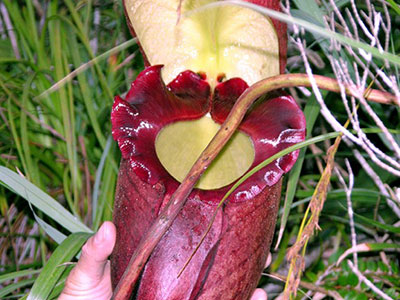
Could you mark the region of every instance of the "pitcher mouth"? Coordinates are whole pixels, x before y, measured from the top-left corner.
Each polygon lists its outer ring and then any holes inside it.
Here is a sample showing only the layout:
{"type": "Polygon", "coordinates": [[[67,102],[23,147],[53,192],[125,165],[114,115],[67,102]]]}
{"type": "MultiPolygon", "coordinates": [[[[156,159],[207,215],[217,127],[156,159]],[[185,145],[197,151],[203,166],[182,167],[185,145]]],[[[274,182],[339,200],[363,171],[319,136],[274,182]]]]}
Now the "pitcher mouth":
{"type": "MultiPolygon", "coordinates": [[[[157,156],[163,166],[177,181],[182,182],[194,163],[220,128],[220,126],[207,114],[199,119],[190,121],[181,121],[168,125],[161,129],[156,138],[155,145],[157,156]]],[[[250,167],[254,160],[254,146],[249,136],[244,133],[237,131],[216,158],[207,169],[197,183],[195,187],[203,190],[209,190],[218,189],[228,185],[234,182],[244,174],[250,167]]]]}
{"type": "MultiPolygon", "coordinates": [[[[133,170],[143,181],[152,184],[161,182],[165,185],[167,193],[173,193],[186,174],[186,170],[176,173],[175,169],[185,168],[189,170],[193,162],[209,141],[228,115],[236,100],[249,87],[241,78],[235,78],[219,83],[212,92],[206,78],[190,71],[184,71],[166,86],[161,79],[162,66],[150,66],[140,73],[124,100],[116,96],[111,115],[113,136],[118,143],[124,159],[128,159],[133,170]],[[174,150],[176,145],[182,137],[192,137],[190,131],[207,135],[197,147],[194,155],[178,159],[186,149],[174,150]]],[[[230,144],[240,145],[229,150],[229,144],[225,151],[231,158],[226,161],[220,158],[224,166],[215,167],[217,171],[211,170],[192,192],[192,196],[198,195],[203,201],[218,202],[233,183],[249,169],[281,150],[305,139],[305,120],[303,114],[292,97],[284,95],[277,96],[270,95],[264,100],[260,101],[250,109],[238,129],[239,131],[230,144]],[[241,168],[231,166],[243,156],[245,160],[240,160],[241,168]],[[218,169],[232,174],[225,174],[219,179],[218,169]],[[240,155],[234,152],[236,148],[242,148],[240,155]],[[229,154],[232,149],[234,154],[229,154]]],[[[266,187],[275,184],[283,174],[291,168],[297,159],[298,151],[294,151],[270,164],[247,179],[231,196],[229,201],[239,202],[251,199],[266,187]]],[[[187,146],[192,147],[191,143],[197,143],[199,139],[197,135],[187,146]]]]}

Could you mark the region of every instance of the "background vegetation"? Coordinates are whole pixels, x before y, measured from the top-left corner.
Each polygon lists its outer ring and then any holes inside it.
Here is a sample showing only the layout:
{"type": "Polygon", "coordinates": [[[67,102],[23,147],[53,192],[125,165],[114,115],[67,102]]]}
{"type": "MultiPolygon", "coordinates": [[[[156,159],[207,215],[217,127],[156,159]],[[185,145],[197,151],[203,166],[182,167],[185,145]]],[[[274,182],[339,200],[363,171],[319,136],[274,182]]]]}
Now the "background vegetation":
{"type": "MultiPolygon", "coordinates": [[[[0,4],[0,163],[0,299],[24,297],[30,290],[34,296],[56,298],[71,267],[60,263],[73,260],[82,244],[103,221],[111,219],[120,152],[111,137],[110,111],[114,95],[125,93],[136,76],[144,67],[136,42],[131,39],[123,13],[121,1],[74,0],[3,0],[0,4]]],[[[309,137],[339,130],[346,132],[334,158],[331,177],[322,177],[327,183],[327,194],[318,198],[320,203],[326,202],[317,220],[320,230],[309,236],[307,246],[301,254],[305,269],[302,275],[297,298],[394,299],[400,299],[399,246],[400,235],[399,144],[400,138],[399,105],[365,104],[362,88],[358,98],[348,98],[339,94],[298,89],[291,89],[307,116],[309,137]],[[349,132],[342,127],[350,117],[349,132]]],[[[329,39],[291,24],[289,33],[288,73],[311,72],[337,78],[344,82],[365,88],[369,85],[399,95],[397,54],[400,50],[400,7],[393,1],[328,1],[298,0],[285,3],[288,14],[317,26],[331,30],[375,48],[393,54],[385,61],[365,51],[339,45],[336,39],[329,39]]],[[[286,258],[287,251],[304,232],[302,220],[326,166],[327,151],[334,141],[328,140],[303,149],[298,163],[286,178],[276,236],[272,263],[259,283],[266,289],[271,299],[280,296],[284,288],[286,275],[293,270],[286,258]]]]}

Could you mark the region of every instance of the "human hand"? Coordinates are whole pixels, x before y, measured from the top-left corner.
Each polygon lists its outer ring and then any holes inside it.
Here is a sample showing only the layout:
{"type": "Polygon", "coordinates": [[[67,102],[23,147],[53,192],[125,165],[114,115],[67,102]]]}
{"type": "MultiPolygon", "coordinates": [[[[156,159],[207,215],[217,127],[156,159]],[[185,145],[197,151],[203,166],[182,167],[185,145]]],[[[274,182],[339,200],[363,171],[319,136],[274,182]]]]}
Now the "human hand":
{"type": "Polygon", "coordinates": [[[116,228],[112,222],[104,222],[96,234],[89,239],[83,247],[81,256],[78,262],[69,275],[66,281],[65,286],[58,300],[71,300],[76,299],[86,300],[90,299],[109,300],[112,295],[110,268],[110,264],[108,257],[111,253],[114,247],[116,238],[116,228]]]}
{"type": "MultiPolygon", "coordinates": [[[[104,222],[97,233],[89,239],[83,247],[81,256],[78,262],[69,275],[66,281],[65,286],[58,300],[70,300],[77,299],[86,300],[90,299],[109,300],[112,295],[112,291],[110,269],[110,263],[107,258],[112,253],[116,238],[116,229],[113,223],[109,222],[104,222]]],[[[250,300],[267,300],[267,295],[265,291],[261,289],[256,289],[250,300]]]]}

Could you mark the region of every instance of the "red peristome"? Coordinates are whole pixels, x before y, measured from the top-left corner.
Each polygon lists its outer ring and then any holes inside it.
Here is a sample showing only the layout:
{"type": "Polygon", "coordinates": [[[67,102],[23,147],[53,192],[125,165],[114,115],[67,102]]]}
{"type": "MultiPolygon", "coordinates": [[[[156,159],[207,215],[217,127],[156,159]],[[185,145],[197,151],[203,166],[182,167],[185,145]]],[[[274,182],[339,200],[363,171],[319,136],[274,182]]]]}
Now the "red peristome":
{"type": "MultiPolygon", "coordinates": [[[[127,95],[125,101],[116,96],[112,111],[112,131],[114,139],[118,141],[124,159],[128,159],[132,168],[142,180],[151,184],[162,182],[167,191],[167,195],[171,195],[179,184],[163,167],[157,157],[155,150],[155,139],[162,128],[172,122],[197,119],[210,112],[213,119],[218,123],[223,123],[234,103],[248,86],[244,81],[238,78],[234,78],[217,85],[212,96],[208,84],[205,79],[190,71],[181,72],[167,87],[163,83],[161,77],[161,66],[152,66],[144,70],[135,81],[127,95]]],[[[305,119],[303,114],[293,98],[287,95],[281,96],[271,94],[268,98],[256,104],[249,110],[238,129],[249,135],[253,142],[255,153],[255,157],[251,169],[269,157],[286,148],[305,139],[305,119]]],[[[267,186],[271,186],[279,180],[283,173],[288,172],[295,162],[299,152],[295,151],[275,161],[252,176],[237,188],[228,201],[239,202],[251,199],[263,190],[267,186]]],[[[232,185],[220,189],[209,191],[194,189],[189,197],[198,197],[206,202],[218,202],[232,185]]]]}
{"type": "MultiPolygon", "coordinates": [[[[260,101],[256,102],[249,110],[238,128],[250,136],[253,142],[255,150],[255,157],[252,168],[278,152],[305,139],[305,128],[306,124],[304,115],[295,101],[292,97],[281,91],[280,93],[272,93],[260,101]]],[[[275,161],[256,173],[235,190],[234,201],[240,201],[250,199],[267,185],[271,186],[277,182],[283,174],[289,171],[297,160],[299,149],[275,161]]],[[[223,83],[215,88],[211,116],[217,122],[222,124],[228,115],[237,99],[244,91],[248,86],[241,78],[234,78],[223,83]]]]}
{"type": "Polygon", "coordinates": [[[113,137],[118,142],[123,158],[129,159],[131,166],[144,181],[155,184],[162,178],[170,179],[171,176],[167,173],[158,160],[155,150],[155,139],[159,131],[165,126],[179,120],[189,120],[199,118],[209,110],[210,89],[207,83],[196,74],[189,71],[182,72],[167,88],[161,78],[161,66],[152,66],[142,71],[132,85],[124,101],[119,96],[115,97],[111,116],[113,137]],[[173,95],[172,91],[178,93],[173,95]],[[184,98],[179,96],[183,94],[184,98]]]}

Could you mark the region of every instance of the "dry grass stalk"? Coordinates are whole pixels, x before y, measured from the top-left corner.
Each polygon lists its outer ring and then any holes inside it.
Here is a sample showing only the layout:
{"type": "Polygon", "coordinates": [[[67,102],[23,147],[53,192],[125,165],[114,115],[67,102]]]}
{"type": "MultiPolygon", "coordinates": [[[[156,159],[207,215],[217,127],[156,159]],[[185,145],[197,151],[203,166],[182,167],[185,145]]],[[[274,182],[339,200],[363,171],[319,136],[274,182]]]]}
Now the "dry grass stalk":
{"type": "Polygon", "coordinates": [[[301,275],[305,265],[304,259],[305,253],[305,248],[309,240],[312,236],[315,230],[320,230],[318,223],[319,217],[326,199],[331,176],[334,165],[334,158],[341,140],[341,136],[336,138],[336,139],[334,144],[328,149],[326,166],[315,190],[304,217],[298,236],[297,240],[293,246],[288,250],[287,257],[288,261],[290,261],[290,269],[288,275],[284,293],[284,299],[290,299],[292,295],[296,295],[297,290],[300,282],[301,275]],[[309,210],[311,214],[307,221],[307,219],[309,210]]]}

